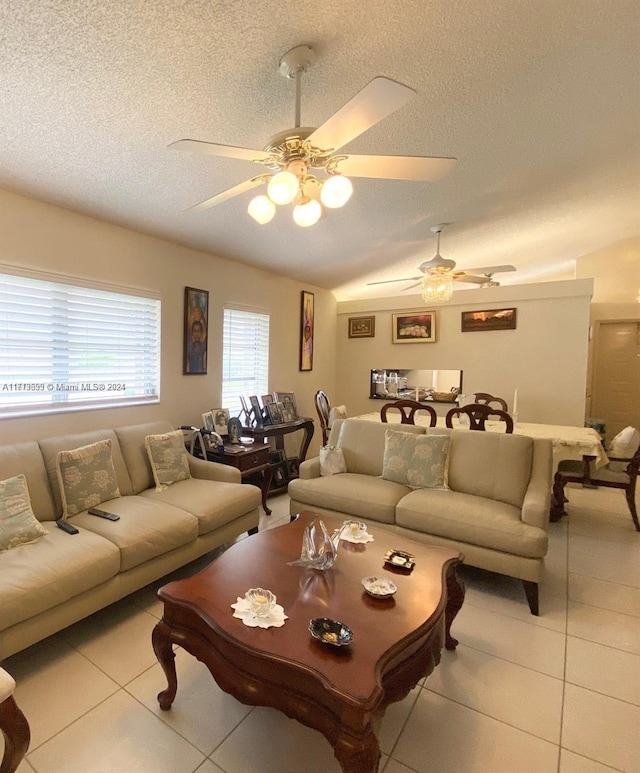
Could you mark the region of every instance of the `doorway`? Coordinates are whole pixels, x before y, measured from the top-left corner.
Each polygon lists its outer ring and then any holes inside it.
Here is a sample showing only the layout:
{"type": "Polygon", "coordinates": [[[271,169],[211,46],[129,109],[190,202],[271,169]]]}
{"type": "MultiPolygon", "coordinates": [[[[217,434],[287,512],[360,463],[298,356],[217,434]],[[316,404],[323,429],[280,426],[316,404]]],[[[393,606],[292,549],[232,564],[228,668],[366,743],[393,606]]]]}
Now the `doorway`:
{"type": "Polygon", "coordinates": [[[592,388],[591,417],[603,420],[606,426],[606,436],[609,441],[619,432],[627,426],[640,427],[640,320],[618,320],[614,321],[596,321],[594,333],[594,355],[592,388]]]}

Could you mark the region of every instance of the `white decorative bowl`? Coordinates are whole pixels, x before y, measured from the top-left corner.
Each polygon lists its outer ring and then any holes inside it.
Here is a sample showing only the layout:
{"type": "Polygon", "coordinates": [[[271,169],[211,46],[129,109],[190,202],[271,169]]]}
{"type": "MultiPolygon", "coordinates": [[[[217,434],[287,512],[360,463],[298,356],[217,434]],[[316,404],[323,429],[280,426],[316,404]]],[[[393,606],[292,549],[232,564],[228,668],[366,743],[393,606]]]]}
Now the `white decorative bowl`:
{"type": "Polygon", "coordinates": [[[397,586],[389,579],[382,577],[370,576],[362,579],[362,584],[366,592],[372,596],[378,598],[388,598],[394,595],[397,590],[397,586]]]}

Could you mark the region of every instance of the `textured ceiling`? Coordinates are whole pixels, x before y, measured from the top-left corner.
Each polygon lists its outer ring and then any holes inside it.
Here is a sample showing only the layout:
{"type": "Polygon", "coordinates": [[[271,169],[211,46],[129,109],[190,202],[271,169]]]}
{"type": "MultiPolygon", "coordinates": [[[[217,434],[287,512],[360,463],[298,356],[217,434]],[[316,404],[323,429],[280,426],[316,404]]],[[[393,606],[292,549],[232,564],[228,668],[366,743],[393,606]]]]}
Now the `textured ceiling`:
{"type": "Polygon", "coordinates": [[[636,0],[361,0],[288,1],[148,0],[0,0],[0,186],[105,220],[332,289],[340,300],[390,294],[389,287],[367,288],[365,282],[414,275],[418,264],[435,253],[434,223],[451,223],[442,238],[441,252],[464,268],[512,262],[519,272],[502,277],[503,284],[571,277],[575,258],[640,233],[638,198],[640,161],[639,8],[636,0]],[[378,74],[412,86],[418,94],[411,102],[348,145],[344,152],[458,157],[458,165],[436,184],[355,178],[352,201],[313,227],[303,230],[292,222],[289,208],[280,208],[272,223],[259,227],[246,213],[250,192],[200,214],[183,210],[260,172],[262,168],[244,161],[168,151],[167,144],[184,137],[255,148],[294,123],[294,87],[276,70],[281,55],[300,42],[313,46],[319,58],[302,80],[302,125],[318,126],[378,74]]]}

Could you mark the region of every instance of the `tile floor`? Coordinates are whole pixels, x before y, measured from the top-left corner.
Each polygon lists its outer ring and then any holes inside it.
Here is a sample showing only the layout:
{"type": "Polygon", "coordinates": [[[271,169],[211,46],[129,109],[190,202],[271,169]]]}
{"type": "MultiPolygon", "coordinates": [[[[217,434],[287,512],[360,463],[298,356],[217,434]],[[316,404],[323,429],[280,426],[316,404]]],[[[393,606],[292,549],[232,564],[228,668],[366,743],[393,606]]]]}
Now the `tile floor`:
{"type": "MultiPolygon", "coordinates": [[[[445,652],[438,668],[402,702],[391,706],[382,721],[380,733],[383,773],[600,773],[612,771],[640,772],[640,534],[634,531],[621,491],[569,489],[569,517],[551,526],[546,580],[541,587],[541,616],[535,619],[529,613],[519,582],[465,567],[467,597],[452,630],[461,643],[455,653],[445,652]]],[[[330,745],[318,734],[270,709],[244,706],[219,690],[204,667],[183,650],[177,652],[179,690],[172,711],[160,712],[155,695],[167,684],[150,646],[150,633],[162,611],[154,591],[161,581],[13,657],[2,664],[18,680],[16,698],[30,721],[33,743],[18,773],[321,773],[339,773],[330,745]]],[[[273,500],[274,514],[260,528],[287,522],[288,500],[283,496],[273,500]]],[[[183,570],[186,574],[204,565],[202,559],[183,570]]]]}

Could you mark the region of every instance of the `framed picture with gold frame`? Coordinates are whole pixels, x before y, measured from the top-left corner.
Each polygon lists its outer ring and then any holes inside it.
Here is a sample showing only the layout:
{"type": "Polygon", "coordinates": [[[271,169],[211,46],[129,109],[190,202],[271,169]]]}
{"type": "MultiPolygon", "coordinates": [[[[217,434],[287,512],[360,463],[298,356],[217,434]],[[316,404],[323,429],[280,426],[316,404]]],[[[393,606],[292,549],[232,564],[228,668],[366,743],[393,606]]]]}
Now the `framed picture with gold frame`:
{"type": "Polygon", "coordinates": [[[348,338],[354,338],[375,337],[375,316],[363,316],[361,317],[350,317],[348,320],[348,338]]]}

